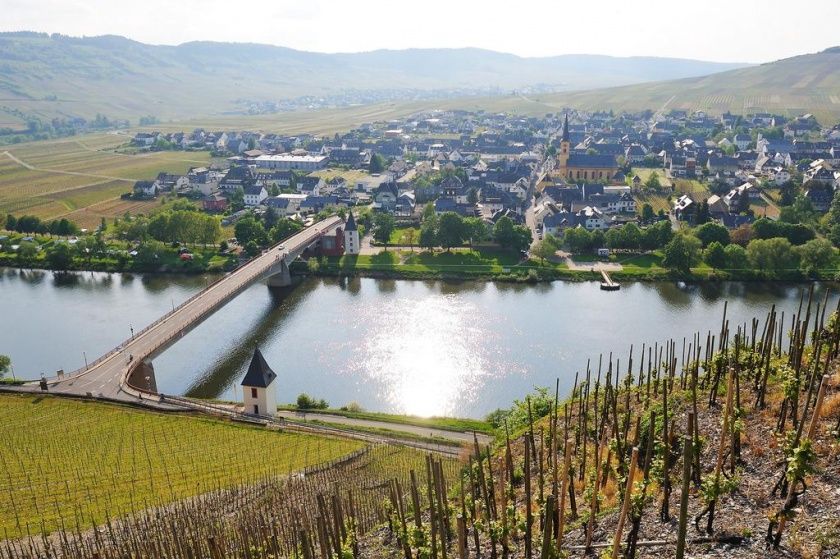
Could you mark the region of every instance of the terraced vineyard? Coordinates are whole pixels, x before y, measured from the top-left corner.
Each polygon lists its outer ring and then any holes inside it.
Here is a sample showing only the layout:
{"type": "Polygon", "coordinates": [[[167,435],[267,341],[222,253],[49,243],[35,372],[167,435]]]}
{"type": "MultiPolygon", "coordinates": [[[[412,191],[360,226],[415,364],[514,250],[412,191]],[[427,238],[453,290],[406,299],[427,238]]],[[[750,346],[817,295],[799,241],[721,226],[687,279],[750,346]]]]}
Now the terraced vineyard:
{"type": "Polygon", "coordinates": [[[206,165],[209,161],[209,152],[161,152],[132,155],[111,151],[128,140],[125,135],[99,134],[82,137],[9,146],[0,150],[0,212],[33,214],[44,219],[67,217],[85,227],[95,226],[102,217],[112,217],[128,211],[134,214],[146,211],[155,206],[155,201],[120,201],[120,195],[130,191],[135,181],[154,178],[161,171],[182,173],[192,166],[206,165]]]}
{"type": "Polygon", "coordinates": [[[100,524],[106,520],[192,496],[277,476],[342,457],[361,448],[358,441],[276,432],[210,419],[160,414],[103,404],[53,398],[0,395],[0,465],[0,539],[19,537],[31,533],[51,532],[64,526],[100,524]]]}

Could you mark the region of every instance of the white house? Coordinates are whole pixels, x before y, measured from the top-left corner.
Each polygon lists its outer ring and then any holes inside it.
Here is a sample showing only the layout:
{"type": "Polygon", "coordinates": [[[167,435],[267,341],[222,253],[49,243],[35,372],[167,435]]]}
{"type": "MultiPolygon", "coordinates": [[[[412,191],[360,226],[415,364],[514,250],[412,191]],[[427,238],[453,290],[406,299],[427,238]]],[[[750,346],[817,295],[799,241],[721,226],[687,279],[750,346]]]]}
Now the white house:
{"type": "Polygon", "coordinates": [[[257,185],[249,185],[244,190],[244,205],[252,207],[260,205],[268,196],[268,194],[264,186],[259,184],[257,185]]]}
{"type": "Polygon", "coordinates": [[[275,416],[277,407],[276,402],[276,389],[273,385],[276,375],[266,362],[259,349],[256,347],[247,372],[242,381],[244,409],[245,413],[261,416],[275,416]]]}
{"type": "Polygon", "coordinates": [[[350,254],[352,255],[359,254],[360,250],[360,241],[357,226],[351,209],[346,222],[344,232],[344,246],[345,254],[350,254]]]}

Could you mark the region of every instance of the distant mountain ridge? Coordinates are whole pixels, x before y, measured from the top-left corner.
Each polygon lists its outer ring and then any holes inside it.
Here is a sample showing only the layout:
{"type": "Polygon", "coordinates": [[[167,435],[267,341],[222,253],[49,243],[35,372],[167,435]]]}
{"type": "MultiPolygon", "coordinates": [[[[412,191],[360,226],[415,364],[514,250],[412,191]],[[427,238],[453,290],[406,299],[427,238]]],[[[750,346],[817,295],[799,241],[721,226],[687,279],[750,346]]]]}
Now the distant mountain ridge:
{"type": "Polygon", "coordinates": [[[705,75],[747,65],[652,57],[615,57],[596,55],[566,55],[538,58],[529,58],[476,48],[385,50],[357,53],[329,54],[301,51],[285,47],[248,43],[190,42],[175,46],[150,45],[113,35],[82,38],[29,32],[0,33],[0,104],[4,112],[0,122],[30,114],[44,118],[55,116],[82,116],[88,118],[100,112],[112,118],[135,118],[147,114],[170,120],[241,111],[251,102],[264,102],[310,95],[317,96],[337,95],[349,91],[434,91],[474,93],[496,90],[503,93],[541,84],[559,89],[575,90],[705,75]]]}
{"type": "Polygon", "coordinates": [[[840,45],[815,53],[796,56],[754,66],[726,71],[705,76],[582,91],[555,93],[535,96],[531,108],[516,100],[517,108],[536,113],[548,112],[566,106],[589,110],[621,110],[668,109],[702,110],[717,114],[728,111],[739,113],[771,112],[792,116],[811,112],[824,124],[832,125],[840,121],[840,45]]]}

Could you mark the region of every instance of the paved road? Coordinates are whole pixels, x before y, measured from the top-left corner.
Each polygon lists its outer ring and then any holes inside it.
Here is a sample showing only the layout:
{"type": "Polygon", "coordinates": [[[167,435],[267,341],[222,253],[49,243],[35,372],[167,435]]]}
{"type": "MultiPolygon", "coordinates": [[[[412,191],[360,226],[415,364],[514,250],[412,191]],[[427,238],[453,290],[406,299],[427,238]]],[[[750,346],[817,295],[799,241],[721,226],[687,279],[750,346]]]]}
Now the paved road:
{"type": "MultiPolygon", "coordinates": [[[[144,395],[128,386],[126,380],[130,370],[144,359],[152,357],[176,341],[192,328],[247,287],[266,276],[272,268],[284,259],[292,260],[324,232],[332,230],[342,222],[340,217],[333,216],[315,224],[261,254],[216,282],[126,341],[106,355],[91,363],[89,367],[62,378],[49,379],[49,391],[84,396],[88,394],[115,400],[136,401],[144,395]]],[[[150,407],[178,407],[173,404],[158,404],[155,397],[148,395],[150,407]]],[[[28,391],[37,390],[39,386],[30,384],[20,388],[28,391]]]]}
{"type": "MultiPolygon", "coordinates": [[[[461,432],[382,421],[359,419],[324,413],[305,413],[290,411],[278,411],[277,415],[282,418],[298,420],[313,420],[352,427],[362,427],[386,429],[426,437],[435,437],[469,444],[473,442],[473,432],[461,432]]],[[[493,438],[478,432],[477,437],[481,445],[488,444],[493,438]]]]}

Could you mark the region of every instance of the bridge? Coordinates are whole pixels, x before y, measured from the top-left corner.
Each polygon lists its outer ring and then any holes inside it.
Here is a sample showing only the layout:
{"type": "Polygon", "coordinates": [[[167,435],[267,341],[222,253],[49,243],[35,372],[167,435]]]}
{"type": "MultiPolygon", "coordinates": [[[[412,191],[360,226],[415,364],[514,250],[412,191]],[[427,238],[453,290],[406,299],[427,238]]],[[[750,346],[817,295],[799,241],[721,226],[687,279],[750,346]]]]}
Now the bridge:
{"type": "MultiPolygon", "coordinates": [[[[62,375],[42,381],[50,393],[93,397],[119,401],[141,402],[150,407],[162,409],[183,409],[184,405],[178,401],[161,399],[156,393],[150,368],[150,360],[175,343],[189,331],[252,284],[263,281],[272,286],[287,286],[291,284],[289,264],[328,233],[344,223],[339,216],[332,216],[316,223],[270,248],[233,270],[122,343],[83,368],[66,375],[62,375]]],[[[36,382],[18,387],[22,391],[40,391],[43,387],[36,382]]]]}

